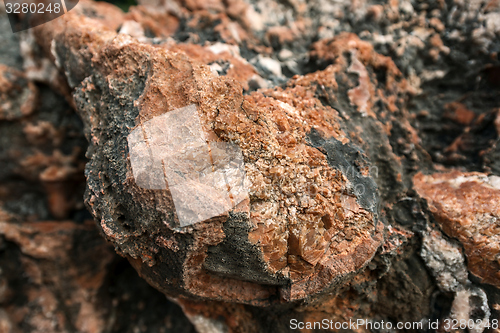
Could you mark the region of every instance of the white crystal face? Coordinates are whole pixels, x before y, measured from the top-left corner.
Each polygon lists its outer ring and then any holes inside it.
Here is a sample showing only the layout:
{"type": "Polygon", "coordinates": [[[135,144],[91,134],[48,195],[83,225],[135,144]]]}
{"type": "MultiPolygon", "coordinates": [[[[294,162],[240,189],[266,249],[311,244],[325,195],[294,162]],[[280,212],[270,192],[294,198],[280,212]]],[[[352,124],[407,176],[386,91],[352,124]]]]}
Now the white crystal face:
{"type": "Polygon", "coordinates": [[[222,214],[234,207],[249,196],[245,184],[245,177],[243,157],[240,148],[235,144],[224,142],[207,142],[195,105],[190,105],[158,116],[136,127],[127,137],[132,171],[136,184],[141,188],[153,190],[170,190],[178,217],[181,226],[187,226],[222,214]]]}

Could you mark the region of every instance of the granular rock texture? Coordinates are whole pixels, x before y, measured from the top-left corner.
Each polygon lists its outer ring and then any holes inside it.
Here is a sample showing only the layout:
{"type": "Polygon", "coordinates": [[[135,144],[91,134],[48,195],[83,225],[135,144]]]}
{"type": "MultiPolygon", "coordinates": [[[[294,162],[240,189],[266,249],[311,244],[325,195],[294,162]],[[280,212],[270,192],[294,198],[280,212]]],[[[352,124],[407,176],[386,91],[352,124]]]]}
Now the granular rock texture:
{"type": "MultiPolygon", "coordinates": [[[[343,278],[358,271],[372,258],[381,242],[381,223],[377,226],[379,201],[376,184],[369,174],[370,163],[362,151],[341,128],[342,120],[336,110],[323,104],[316,98],[307,76],[289,84],[287,88],[264,91],[244,96],[237,81],[218,77],[208,67],[185,56],[136,42],[123,35],[111,40],[111,31],[92,36],[85,45],[71,44],[74,40],[67,38],[70,27],[64,21],[72,22],[70,15],[54,30],[55,57],[72,78],[73,60],[96,70],[76,88],[75,100],[84,120],[93,152],[86,171],[90,187],[87,196],[87,202],[103,231],[122,253],[144,263],[136,268],[155,285],[169,294],[181,293],[188,296],[261,304],[272,304],[280,299],[291,300],[301,299],[335,287],[343,278]],[[165,113],[191,104],[195,105],[207,136],[212,136],[214,141],[230,142],[239,146],[243,155],[250,197],[229,213],[180,231],[178,217],[175,213],[173,191],[143,189],[133,176],[126,141],[131,129],[165,113]],[[64,56],[70,48],[84,48],[80,58],[64,60],[64,56]],[[168,267],[170,276],[157,275],[168,267]],[[130,82],[130,77],[136,77],[138,81],[130,82]],[[96,54],[86,54],[94,48],[96,54]],[[122,64],[136,62],[134,66],[122,64]]],[[[324,74],[322,85],[330,89],[336,88],[337,83],[324,74]]],[[[76,34],[92,33],[84,17],[76,34]]]]}
{"type": "MultiPolygon", "coordinates": [[[[0,157],[8,167],[0,172],[0,232],[8,243],[7,253],[71,252],[78,244],[69,235],[89,234],[84,244],[95,251],[90,260],[107,273],[82,287],[73,282],[79,274],[85,281],[87,268],[74,272],[74,261],[86,260],[88,252],[48,259],[59,264],[59,281],[69,280],[68,287],[48,289],[70,305],[81,300],[79,290],[87,295],[85,308],[68,310],[63,318],[47,321],[62,331],[159,331],[160,327],[169,331],[230,332],[293,332],[291,321],[340,323],[358,319],[391,322],[416,322],[427,323],[449,319],[498,320],[500,313],[497,194],[499,122],[499,1],[276,1],[264,0],[164,1],[142,0],[125,13],[109,3],[84,1],[64,16],[14,38],[0,37],[14,57],[0,56],[0,127],[5,130],[0,157]],[[146,286],[131,287],[137,280],[97,237],[82,209],[81,191],[85,175],[85,202],[99,231],[147,282],[176,302],[194,326],[187,325],[185,318],[171,319],[180,310],[146,286]],[[110,294],[103,289],[114,275],[117,288],[110,294]],[[155,299],[152,305],[140,305],[147,298],[155,299]],[[39,241],[47,239],[48,248],[40,247],[39,241]],[[23,196],[31,199],[19,205],[23,196]]],[[[52,318],[49,306],[33,307],[24,323],[12,310],[0,313],[1,325],[47,324],[34,318],[40,315],[52,318]]],[[[468,332],[485,332],[485,325],[476,323],[468,332]]],[[[370,328],[360,327],[354,330],[367,333],[370,328]]],[[[42,273],[49,268],[35,263],[42,273]]]]}
{"type": "Polygon", "coordinates": [[[468,261],[469,270],[485,282],[500,287],[500,233],[499,212],[500,178],[493,175],[489,177],[485,174],[477,173],[464,173],[456,171],[445,173],[440,173],[429,175],[417,174],[414,179],[415,190],[427,200],[430,209],[446,234],[457,239],[463,244],[468,261]]]}

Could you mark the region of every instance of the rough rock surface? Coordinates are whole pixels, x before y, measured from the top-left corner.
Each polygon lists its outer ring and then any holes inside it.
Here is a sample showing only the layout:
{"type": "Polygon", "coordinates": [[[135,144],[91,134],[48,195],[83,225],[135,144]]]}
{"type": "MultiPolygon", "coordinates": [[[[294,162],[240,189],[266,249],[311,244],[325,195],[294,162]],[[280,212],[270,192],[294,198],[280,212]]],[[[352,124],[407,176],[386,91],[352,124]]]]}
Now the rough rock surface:
{"type": "MultiPolygon", "coordinates": [[[[124,14],[111,4],[83,1],[71,12],[20,37],[22,61],[11,56],[2,68],[2,80],[8,83],[0,92],[0,107],[12,103],[0,111],[0,122],[26,123],[38,114],[28,101],[56,90],[80,116],[85,126],[76,131],[88,139],[85,201],[101,232],[149,283],[176,301],[199,332],[291,332],[290,321],[320,322],[324,319],[340,322],[359,319],[400,322],[454,319],[499,320],[500,303],[494,174],[500,169],[497,165],[500,49],[499,1],[281,1],[142,1],[124,14]],[[161,163],[166,179],[176,174],[193,175],[193,168],[204,177],[189,190],[198,189],[204,200],[182,198],[184,207],[194,207],[217,197],[207,184],[218,171],[218,161],[232,158],[217,153],[217,147],[235,147],[244,160],[248,199],[236,202],[229,187],[229,203],[223,203],[224,213],[182,228],[176,189],[150,189],[134,173],[135,156],[129,135],[144,131],[140,144],[151,149],[152,142],[188,149],[197,158],[163,158],[163,149],[149,159],[161,163]],[[161,139],[145,128],[180,111],[194,107],[202,130],[194,132],[195,150],[164,138],[186,138],[179,126],[157,126],[161,139]],[[200,151],[210,150],[210,161],[200,151]]],[[[37,189],[37,200],[49,195],[51,205],[38,204],[35,217],[4,204],[6,220],[2,233],[20,248],[37,235],[25,221],[81,219],[72,230],[83,228],[80,201],[63,192],[81,173],[81,152],[53,154],[59,147],[56,141],[47,150],[56,157],[19,174],[33,176],[18,189],[2,185],[3,201],[37,189]]],[[[0,154],[15,170],[30,146],[16,129],[5,137],[19,138],[19,155],[0,154]]],[[[113,316],[91,302],[90,322],[99,323],[113,316]]],[[[144,331],[156,331],[158,319],[141,326],[144,331]]],[[[79,328],[77,310],[66,321],[79,328]]],[[[11,51],[16,52],[17,40],[4,38],[11,51]]],[[[485,326],[477,325],[468,331],[483,332],[485,326]]],[[[86,289],[90,296],[98,294],[92,286],[86,289]]],[[[101,265],[108,260],[103,249],[101,265]]],[[[150,168],[146,158],[141,170],[150,168]]],[[[50,131],[36,128],[28,133],[50,131]]],[[[158,174],[158,163],[150,171],[158,174]]]]}
{"type": "MultiPolygon", "coordinates": [[[[465,263],[465,259],[458,245],[453,243],[446,239],[437,230],[431,230],[424,234],[422,250],[421,255],[427,266],[435,278],[439,289],[444,293],[453,294],[453,300],[448,318],[452,320],[463,320],[467,321],[471,319],[479,323],[473,327],[469,327],[469,331],[476,332],[480,332],[484,331],[486,324],[490,320],[491,312],[488,303],[488,299],[484,290],[471,283],[468,279],[467,269],[465,263]]],[[[439,328],[446,330],[444,321],[439,328]]]]}
{"type": "MultiPolygon", "coordinates": [[[[81,18],[78,30],[68,23],[78,19],[70,15],[55,25],[46,25],[50,31],[37,29],[43,43],[53,45],[53,56],[76,87],[75,100],[86,126],[86,134],[91,144],[91,160],[86,170],[88,184],[87,203],[107,237],[115,243],[120,252],[132,258],[137,269],[154,285],[168,294],[190,296],[263,305],[301,299],[335,288],[344,278],[357,272],[372,258],[381,242],[383,224],[378,222],[379,198],[375,181],[371,178],[368,158],[358,144],[363,143],[362,135],[354,138],[343,131],[349,127],[336,109],[319,101],[323,93],[335,100],[334,92],[340,89],[334,75],[346,81],[350,103],[342,111],[362,120],[369,114],[375,119],[372,109],[376,80],[366,75],[360,86],[341,75],[350,70],[367,71],[361,61],[348,68],[347,61],[340,61],[325,70],[290,81],[285,88],[260,91],[244,96],[240,85],[234,80],[218,77],[207,67],[183,55],[137,42],[121,34],[114,38],[112,30],[93,33],[87,18],[81,18]],[[127,137],[133,128],[165,113],[192,104],[196,105],[203,128],[218,141],[225,141],[238,145],[244,156],[246,177],[249,183],[249,199],[227,214],[179,231],[171,192],[140,189],[133,176],[127,152],[127,137]],[[80,67],[75,73],[76,62],[94,71],[77,86],[80,67]],[[77,35],[85,34],[89,36],[85,44],[74,44],[71,31],[77,35]],[[169,276],[163,274],[168,266],[169,276]],[[67,58],[70,48],[72,57],[67,58]]],[[[383,68],[390,79],[400,74],[388,58],[370,54],[360,60],[383,68]]],[[[351,54],[372,51],[354,35],[343,35],[334,45],[346,45],[351,54]]],[[[376,141],[388,141],[380,124],[368,119],[382,137],[376,141]]],[[[381,149],[364,144],[369,151],[381,149]]],[[[340,48],[338,55],[343,56],[344,49],[340,48]]]]}
{"type": "Polygon", "coordinates": [[[71,108],[65,81],[51,62],[40,54],[39,48],[30,34],[12,34],[5,14],[1,8],[0,17],[0,66],[1,70],[0,101],[0,332],[12,333],[31,332],[83,332],[90,333],[113,332],[135,332],[146,329],[158,332],[194,332],[194,328],[178,306],[166,300],[164,296],[149,286],[137,274],[102,238],[82,200],[85,183],[84,172],[86,143],[81,121],[71,108]]]}
{"type": "Polygon", "coordinates": [[[463,244],[468,261],[469,270],[484,282],[500,287],[500,233],[499,212],[500,178],[494,175],[490,176],[480,173],[464,173],[456,171],[445,173],[439,173],[425,176],[419,173],[415,176],[414,181],[415,190],[428,202],[430,209],[446,234],[457,239],[463,244]]]}

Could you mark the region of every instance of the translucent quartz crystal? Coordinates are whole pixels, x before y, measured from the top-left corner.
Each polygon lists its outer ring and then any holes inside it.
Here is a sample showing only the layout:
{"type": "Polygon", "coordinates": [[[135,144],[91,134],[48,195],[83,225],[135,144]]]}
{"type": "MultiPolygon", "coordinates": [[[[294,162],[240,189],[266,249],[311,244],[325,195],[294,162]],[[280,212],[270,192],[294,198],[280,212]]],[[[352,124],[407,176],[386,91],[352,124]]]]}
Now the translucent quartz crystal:
{"type": "Polygon", "coordinates": [[[136,184],[144,189],[157,190],[170,190],[181,227],[186,226],[220,215],[229,210],[249,196],[246,189],[243,157],[240,148],[235,144],[224,142],[208,142],[202,128],[198,114],[194,104],[158,116],[136,127],[127,137],[128,142],[131,166],[136,184]]]}

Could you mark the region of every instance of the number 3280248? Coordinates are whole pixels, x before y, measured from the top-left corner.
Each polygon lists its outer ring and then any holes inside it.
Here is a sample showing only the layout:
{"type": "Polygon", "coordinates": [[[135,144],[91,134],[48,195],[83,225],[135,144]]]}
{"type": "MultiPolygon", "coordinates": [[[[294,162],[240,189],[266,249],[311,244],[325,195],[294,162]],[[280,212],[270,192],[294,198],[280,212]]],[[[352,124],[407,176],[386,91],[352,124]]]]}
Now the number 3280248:
{"type": "Polygon", "coordinates": [[[488,320],[484,321],[480,319],[476,320],[471,319],[467,320],[463,319],[462,320],[452,319],[444,319],[444,328],[447,332],[448,330],[467,329],[472,329],[481,327],[485,328],[498,329],[499,327],[499,323],[498,319],[488,320]]]}
{"type": "Polygon", "coordinates": [[[46,4],[42,3],[13,3],[5,2],[6,13],[8,14],[13,13],[17,14],[24,13],[61,13],[61,3],[50,3],[46,4]]]}

